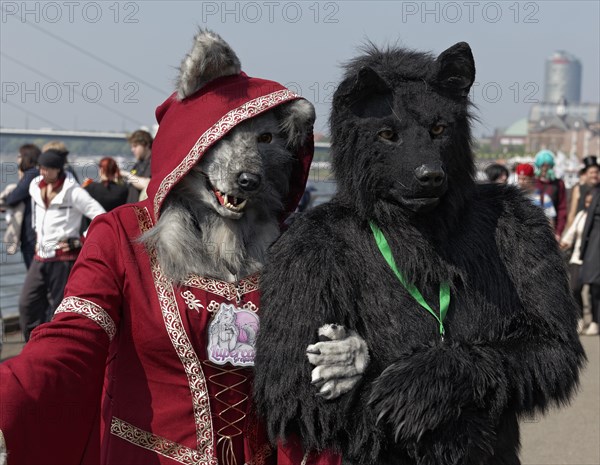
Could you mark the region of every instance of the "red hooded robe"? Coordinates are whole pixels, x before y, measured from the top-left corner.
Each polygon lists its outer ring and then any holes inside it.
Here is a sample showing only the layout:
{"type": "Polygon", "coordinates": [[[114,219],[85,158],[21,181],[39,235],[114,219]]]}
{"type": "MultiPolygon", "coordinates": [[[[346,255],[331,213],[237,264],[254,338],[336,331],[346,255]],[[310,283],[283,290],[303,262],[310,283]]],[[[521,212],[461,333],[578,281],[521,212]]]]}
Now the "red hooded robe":
{"type": "MultiPolygon", "coordinates": [[[[9,465],[28,464],[235,464],[299,463],[303,456],[301,448],[292,440],[276,454],[269,445],[263,429],[253,414],[251,399],[252,368],[243,365],[252,360],[252,332],[258,329],[259,283],[257,275],[246,277],[233,284],[207,277],[191,276],[181,285],[175,285],[163,275],[154,254],[135,240],[158,220],[162,203],[172,187],[182,179],[214,143],[243,121],[299,97],[276,82],[249,77],[243,73],[214,80],[195,94],[181,102],[172,95],[155,112],[160,128],[153,145],[152,174],[147,200],[118,208],[95,219],[66,288],[64,299],[51,322],[36,329],[21,355],[0,365],[0,425],[6,444],[9,465]],[[240,337],[240,350],[213,352],[213,359],[225,364],[208,361],[209,332],[218,311],[230,309],[248,328],[240,337]]],[[[294,210],[304,190],[313,153],[312,133],[296,154],[298,159],[286,205],[287,214],[294,210]]],[[[327,454],[313,455],[308,463],[338,463],[338,459],[327,454]]]]}

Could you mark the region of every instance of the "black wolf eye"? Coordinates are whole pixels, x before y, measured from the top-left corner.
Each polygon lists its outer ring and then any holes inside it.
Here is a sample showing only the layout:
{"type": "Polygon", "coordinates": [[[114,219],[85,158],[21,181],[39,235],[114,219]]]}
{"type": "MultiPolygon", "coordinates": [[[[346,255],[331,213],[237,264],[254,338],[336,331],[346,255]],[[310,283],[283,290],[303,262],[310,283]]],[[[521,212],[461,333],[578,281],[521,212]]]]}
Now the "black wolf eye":
{"type": "Polygon", "coordinates": [[[378,136],[386,140],[393,140],[397,137],[396,136],[395,132],[389,129],[384,129],[378,132],[378,136]]]}
{"type": "Polygon", "coordinates": [[[436,124],[430,129],[430,133],[434,136],[437,136],[442,134],[446,128],[446,126],[441,124],[436,124]]]}
{"type": "Polygon", "coordinates": [[[273,137],[271,133],[264,133],[262,134],[261,134],[257,137],[257,141],[260,143],[269,143],[271,142],[273,137]]]}

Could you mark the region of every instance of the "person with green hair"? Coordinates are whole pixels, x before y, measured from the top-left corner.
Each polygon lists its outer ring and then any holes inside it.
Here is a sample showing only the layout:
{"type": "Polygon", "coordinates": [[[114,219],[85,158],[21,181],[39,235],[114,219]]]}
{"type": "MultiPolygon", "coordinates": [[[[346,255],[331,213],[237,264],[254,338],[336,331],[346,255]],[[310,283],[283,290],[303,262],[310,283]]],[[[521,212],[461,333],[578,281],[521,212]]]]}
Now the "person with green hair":
{"type": "Polygon", "coordinates": [[[534,160],[536,180],[536,188],[542,197],[548,196],[552,199],[556,212],[556,216],[554,222],[554,231],[557,241],[559,241],[566,224],[567,214],[567,200],[565,184],[562,180],[557,178],[553,169],[555,164],[553,151],[547,150],[541,150],[536,155],[534,160]]]}

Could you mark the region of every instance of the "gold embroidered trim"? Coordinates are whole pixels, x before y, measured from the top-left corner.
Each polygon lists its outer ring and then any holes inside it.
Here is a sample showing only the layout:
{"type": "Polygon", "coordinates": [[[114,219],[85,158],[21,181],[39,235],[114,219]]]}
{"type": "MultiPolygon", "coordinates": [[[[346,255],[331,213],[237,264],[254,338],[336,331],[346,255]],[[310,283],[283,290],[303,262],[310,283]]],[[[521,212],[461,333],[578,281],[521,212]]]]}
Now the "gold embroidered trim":
{"type": "Polygon", "coordinates": [[[229,112],[222,117],[204,133],[200,137],[190,151],[175,169],[162,180],[154,200],[154,215],[155,219],[159,218],[160,205],[173,185],[177,183],[197,162],[202,154],[206,151],[208,147],[218,140],[226,133],[239,123],[283,102],[292,99],[298,98],[298,95],[286,89],[283,89],[254,99],[229,112]]]}
{"type": "Polygon", "coordinates": [[[259,290],[259,273],[255,274],[243,279],[236,283],[232,283],[221,281],[211,278],[194,275],[189,277],[181,283],[184,285],[190,287],[196,288],[219,295],[231,301],[237,299],[237,297],[243,295],[259,290]]]}
{"type": "Polygon", "coordinates": [[[219,310],[220,309],[220,305],[219,303],[215,301],[211,301],[208,306],[207,309],[210,313],[213,313],[219,310]]]}
{"type": "Polygon", "coordinates": [[[69,312],[78,314],[87,317],[104,329],[108,336],[111,342],[116,333],[116,326],[114,322],[107,312],[103,308],[92,302],[81,298],[71,296],[64,299],[56,310],[55,315],[59,313],[65,313],[69,312]]]}
{"type": "Polygon", "coordinates": [[[6,460],[7,449],[5,439],[2,430],[0,430],[0,464],[4,465],[6,464],[5,460],[6,460]]]}
{"type": "Polygon", "coordinates": [[[152,451],[183,464],[190,465],[196,465],[202,463],[203,457],[196,450],[174,442],[165,438],[143,430],[134,426],[129,423],[115,417],[112,417],[110,433],[135,445],[152,451]]]}
{"type": "MultiPolygon", "coordinates": [[[[217,465],[217,459],[213,455],[213,429],[207,385],[199,358],[193,348],[182,322],[173,287],[172,282],[165,277],[160,268],[155,251],[149,252],[151,268],[163,318],[167,332],[185,370],[191,392],[194,414],[198,450],[200,455],[201,463],[209,465],[217,465]]],[[[152,225],[148,210],[137,207],[135,209],[140,229],[142,233],[146,232],[152,225]]]]}
{"type": "Polygon", "coordinates": [[[200,309],[204,309],[204,307],[199,299],[198,300],[190,290],[185,290],[187,291],[181,292],[181,295],[185,302],[187,306],[190,310],[194,310],[199,313],[200,309]]]}
{"type": "Polygon", "coordinates": [[[258,308],[254,303],[250,302],[246,302],[241,308],[252,312],[257,313],[258,309],[258,308]]]}
{"type": "MultiPolygon", "coordinates": [[[[208,312],[213,313],[219,310],[221,306],[221,304],[213,300],[212,299],[206,309],[208,312]]],[[[258,309],[258,308],[254,303],[250,302],[246,302],[243,306],[236,308],[241,308],[252,312],[257,313],[258,309]]]]}

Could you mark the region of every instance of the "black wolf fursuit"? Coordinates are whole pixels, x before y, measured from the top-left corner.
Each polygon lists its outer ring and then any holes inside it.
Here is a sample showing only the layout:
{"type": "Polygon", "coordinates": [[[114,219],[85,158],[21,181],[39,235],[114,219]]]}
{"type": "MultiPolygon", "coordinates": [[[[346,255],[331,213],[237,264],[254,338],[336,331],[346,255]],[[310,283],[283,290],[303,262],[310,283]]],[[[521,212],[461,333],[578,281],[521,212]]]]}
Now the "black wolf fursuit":
{"type": "Polygon", "coordinates": [[[308,450],[334,449],[342,455],[344,464],[445,465],[519,465],[519,418],[567,403],[574,394],[585,356],[576,331],[576,311],[557,244],[544,213],[513,187],[475,184],[468,94],[475,77],[475,66],[469,44],[459,43],[436,56],[393,47],[381,50],[372,45],[346,66],[345,76],[334,95],[331,119],[333,164],[339,191],[332,201],[305,214],[274,244],[262,281],[263,311],[257,349],[255,391],[258,408],[267,419],[272,439],[299,436],[308,450]],[[359,384],[336,401],[327,401],[309,381],[310,366],[304,349],[318,340],[319,327],[335,322],[357,332],[367,342],[371,361],[359,384]],[[385,238],[398,272],[394,272],[374,236],[385,238]],[[439,314],[450,296],[445,319],[439,314]],[[431,312],[418,303],[419,292],[431,312]]]}

